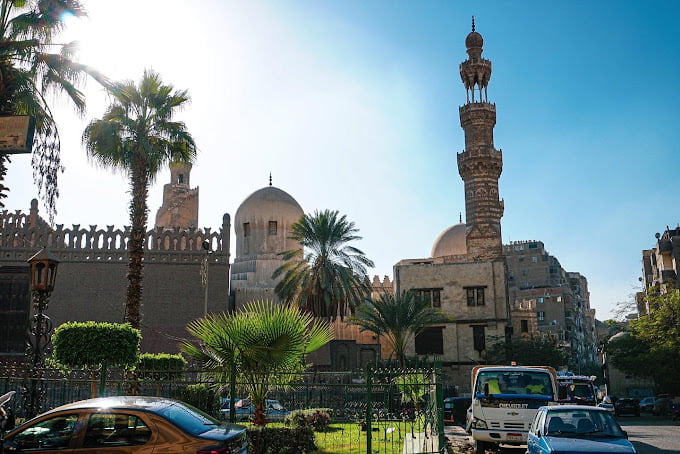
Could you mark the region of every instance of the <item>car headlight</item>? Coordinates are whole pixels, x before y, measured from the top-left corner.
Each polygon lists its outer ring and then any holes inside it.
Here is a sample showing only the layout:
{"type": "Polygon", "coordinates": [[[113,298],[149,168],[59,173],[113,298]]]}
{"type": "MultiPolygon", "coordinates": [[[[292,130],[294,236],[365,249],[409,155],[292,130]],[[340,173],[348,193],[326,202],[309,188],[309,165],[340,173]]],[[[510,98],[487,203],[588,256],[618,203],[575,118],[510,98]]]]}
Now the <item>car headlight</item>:
{"type": "Polygon", "coordinates": [[[485,420],[483,420],[475,418],[472,425],[474,429],[488,429],[487,424],[485,420]]]}

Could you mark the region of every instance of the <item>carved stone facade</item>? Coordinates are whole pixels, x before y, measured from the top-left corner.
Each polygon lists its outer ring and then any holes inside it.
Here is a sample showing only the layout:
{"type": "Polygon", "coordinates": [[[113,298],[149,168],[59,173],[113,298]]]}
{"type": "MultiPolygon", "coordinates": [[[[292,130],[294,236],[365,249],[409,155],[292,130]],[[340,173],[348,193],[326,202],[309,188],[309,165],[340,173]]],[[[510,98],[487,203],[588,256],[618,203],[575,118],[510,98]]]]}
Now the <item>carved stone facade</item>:
{"type": "MultiPolygon", "coordinates": [[[[98,321],[123,322],[127,282],[127,255],[126,246],[130,228],[117,229],[112,226],[98,228],[95,224],[83,229],[79,224],[66,229],[62,224],[52,228],[38,216],[37,201],[32,201],[30,214],[3,211],[0,215],[0,274],[10,269],[17,277],[28,270],[27,259],[45,245],[60,261],[55,288],[50,298],[47,314],[55,326],[68,321],[98,321]]],[[[211,313],[228,309],[229,277],[229,242],[230,218],[225,213],[220,231],[214,233],[210,228],[185,230],[156,228],[147,232],[147,248],[144,259],[142,348],[143,352],[176,352],[179,339],[187,336],[185,327],[188,322],[204,314],[204,288],[201,281],[201,266],[206,255],[201,246],[204,240],[210,241],[213,252],[209,257],[208,309],[211,313]]],[[[11,307],[3,305],[0,311],[20,310],[28,316],[30,304],[29,292],[23,292],[18,300],[10,294],[11,307]]]]}

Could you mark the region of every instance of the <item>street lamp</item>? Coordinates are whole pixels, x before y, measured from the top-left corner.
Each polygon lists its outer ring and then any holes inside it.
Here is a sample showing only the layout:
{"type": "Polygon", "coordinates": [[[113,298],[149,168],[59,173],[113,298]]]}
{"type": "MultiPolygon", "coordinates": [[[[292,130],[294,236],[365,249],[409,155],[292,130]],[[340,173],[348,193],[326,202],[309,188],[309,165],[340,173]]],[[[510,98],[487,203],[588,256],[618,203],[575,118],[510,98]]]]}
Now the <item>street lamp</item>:
{"type": "Polygon", "coordinates": [[[43,396],[45,391],[41,380],[44,366],[45,358],[50,351],[52,324],[51,320],[43,313],[47,309],[49,297],[53,289],[59,260],[44,247],[27,261],[30,265],[32,298],[35,311],[29,326],[26,354],[29,360],[29,369],[30,389],[23,388],[25,413],[28,418],[34,416],[40,412],[43,396]]]}

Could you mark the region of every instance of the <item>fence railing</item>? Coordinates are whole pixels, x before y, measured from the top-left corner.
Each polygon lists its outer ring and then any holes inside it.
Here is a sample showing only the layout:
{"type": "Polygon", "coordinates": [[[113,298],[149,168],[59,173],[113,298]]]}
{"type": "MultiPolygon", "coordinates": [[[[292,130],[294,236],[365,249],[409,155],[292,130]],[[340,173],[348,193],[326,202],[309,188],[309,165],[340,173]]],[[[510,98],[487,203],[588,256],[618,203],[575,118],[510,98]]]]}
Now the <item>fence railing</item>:
{"type": "MultiPolygon", "coordinates": [[[[444,453],[443,414],[443,388],[441,384],[441,368],[435,365],[416,369],[382,368],[371,367],[355,372],[304,372],[271,385],[267,398],[270,402],[279,401],[284,411],[264,411],[269,421],[281,422],[295,410],[319,409],[330,416],[331,424],[325,431],[315,433],[316,445],[328,453],[444,453]]],[[[136,383],[139,395],[167,397],[183,400],[221,419],[247,423],[251,414],[244,410],[230,414],[230,399],[237,400],[248,397],[246,386],[236,373],[234,382],[216,382],[212,375],[201,370],[189,368],[181,371],[139,371],[136,383]]],[[[63,404],[97,396],[102,382],[98,370],[73,370],[43,369],[40,379],[43,391],[41,412],[63,404]]],[[[23,408],[32,379],[24,365],[0,363],[0,395],[14,389],[17,393],[10,405],[19,421],[25,417],[23,408]]],[[[124,370],[112,369],[107,371],[104,383],[105,395],[123,395],[129,393],[131,380],[124,370]]]]}

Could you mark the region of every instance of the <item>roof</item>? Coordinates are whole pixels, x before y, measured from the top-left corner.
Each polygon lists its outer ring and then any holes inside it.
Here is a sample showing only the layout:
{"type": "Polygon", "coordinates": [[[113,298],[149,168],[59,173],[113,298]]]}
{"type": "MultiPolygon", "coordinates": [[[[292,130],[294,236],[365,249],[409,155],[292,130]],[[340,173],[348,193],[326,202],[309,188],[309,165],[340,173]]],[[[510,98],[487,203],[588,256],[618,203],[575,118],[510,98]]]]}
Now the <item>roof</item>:
{"type": "Polygon", "coordinates": [[[49,411],[52,412],[67,410],[72,410],[96,408],[125,408],[132,407],[143,410],[152,411],[179,403],[178,401],[167,398],[147,396],[112,396],[108,397],[103,397],[84,400],[71,403],[60,406],[49,411]]]}

